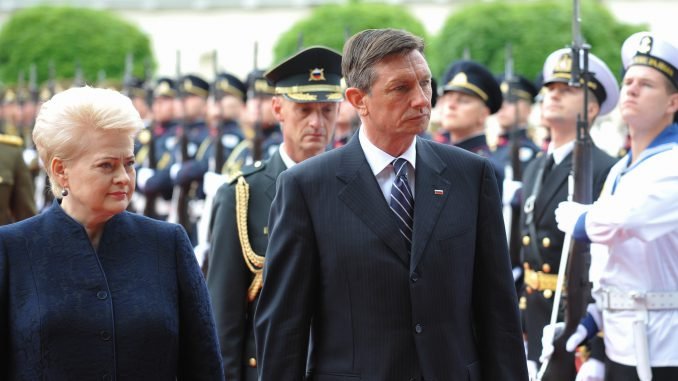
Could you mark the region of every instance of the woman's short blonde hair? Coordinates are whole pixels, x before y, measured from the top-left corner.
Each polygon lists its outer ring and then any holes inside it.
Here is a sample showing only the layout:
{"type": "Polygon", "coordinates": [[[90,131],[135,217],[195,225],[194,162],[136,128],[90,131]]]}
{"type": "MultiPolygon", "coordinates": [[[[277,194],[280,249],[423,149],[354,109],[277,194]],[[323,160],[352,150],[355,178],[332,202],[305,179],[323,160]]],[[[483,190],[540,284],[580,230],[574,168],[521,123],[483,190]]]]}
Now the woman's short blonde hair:
{"type": "Polygon", "coordinates": [[[109,132],[128,135],[132,140],[143,126],[143,121],[129,98],[114,90],[89,87],[78,87],[69,89],[55,95],[42,105],[37,116],[32,136],[40,158],[50,179],[51,190],[55,197],[61,197],[62,188],[51,173],[51,162],[56,157],[66,160],[74,158],[87,147],[87,141],[82,137],[92,132],[109,132]]]}

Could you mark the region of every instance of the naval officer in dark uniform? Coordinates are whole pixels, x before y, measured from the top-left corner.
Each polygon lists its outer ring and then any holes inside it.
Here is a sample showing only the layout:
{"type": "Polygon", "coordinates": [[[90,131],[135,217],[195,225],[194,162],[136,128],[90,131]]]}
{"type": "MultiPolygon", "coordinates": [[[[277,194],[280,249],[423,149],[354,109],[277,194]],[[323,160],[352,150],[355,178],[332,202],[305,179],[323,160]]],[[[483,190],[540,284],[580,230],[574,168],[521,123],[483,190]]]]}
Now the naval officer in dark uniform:
{"type": "MultiPolygon", "coordinates": [[[[543,327],[549,323],[557,280],[564,236],[557,228],[554,212],[559,203],[566,200],[568,193],[568,177],[572,168],[573,158],[572,152],[575,144],[577,116],[581,114],[584,96],[582,87],[571,87],[568,83],[571,77],[571,49],[560,49],[548,56],[543,67],[544,87],[542,110],[542,119],[550,130],[551,139],[547,153],[535,159],[527,166],[523,178],[523,202],[520,222],[522,241],[521,257],[524,262],[525,299],[521,299],[521,307],[525,307],[525,326],[527,333],[528,369],[535,373],[542,350],[541,342],[543,327]]],[[[616,79],[605,63],[594,55],[589,53],[589,69],[592,79],[588,84],[588,122],[590,126],[597,116],[604,115],[613,110],[619,97],[619,91],[616,79]]],[[[592,152],[593,200],[597,198],[600,193],[607,174],[615,160],[594,145],[592,152]]]]}
{"type": "Polygon", "coordinates": [[[255,162],[253,166],[243,168],[243,174],[235,179],[231,184],[222,186],[217,193],[212,211],[211,240],[207,281],[213,305],[226,376],[227,380],[257,380],[257,364],[253,326],[253,315],[261,285],[264,256],[268,243],[268,219],[270,206],[275,194],[276,179],[282,171],[306,159],[324,152],[332,135],[340,104],[343,99],[340,83],[341,73],[341,54],[323,47],[312,47],[298,53],[266,73],[266,77],[275,87],[277,95],[272,98],[272,109],[282,128],[283,143],[267,162],[255,162]]]}

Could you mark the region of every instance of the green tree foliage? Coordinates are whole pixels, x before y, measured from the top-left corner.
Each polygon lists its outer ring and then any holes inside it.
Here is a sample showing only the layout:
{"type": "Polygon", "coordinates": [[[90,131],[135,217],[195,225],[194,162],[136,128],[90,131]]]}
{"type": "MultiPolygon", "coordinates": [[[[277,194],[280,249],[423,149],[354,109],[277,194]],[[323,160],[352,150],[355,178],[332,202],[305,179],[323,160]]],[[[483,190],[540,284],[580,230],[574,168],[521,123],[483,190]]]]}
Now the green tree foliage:
{"type": "Polygon", "coordinates": [[[353,1],[343,5],[325,5],[315,8],[308,17],[296,23],[288,31],[281,35],[274,48],[274,55],[276,63],[292,55],[302,47],[321,45],[329,47],[341,52],[346,39],[352,35],[364,29],[381,28],[389,27],[407,30],[413,34],[426,38],[426,33],[423,25],[402,6],[379,4],[366,4],[353,1]]]}
{"type": "MultiPolygon", "coordinates": [[[[465,48],[470,52],[471,59],[486,65],[495,73],[504,72],[505,46],[510,43],[513,51],[515,72],[534,80],[541,70],[546,57],[552,52],[569,44],[572,40],[572,1],[537,0],[528,2],[509,2],[475,3],[468,5],[451,15],[446,21],[440,33],[432,42],[431,47],[437,54],[428,60],[435,76],[440,77],[451,62],[461,59],[465,48]]],[[[582,32],[585,40],[591,47],[591,52],[606,62],[614,73],[619,75],[621,71],[620,50],[622,42],[632,33],[646,29],[646,26],[634,26],[618,22],[604,5],[596,1],[582,1],[581,18],[582,32]]]]}
{"type": "Polygon", "coordinates": [[[120,85],[124,74],[125,58],[128,53],[132,53],[134,57],[133,75],[144,78],[144,62],[148,60],[153,63],[149,38],[135,26],[123,20],[111,12],[97,10],[67,7],[51,7],[41,6],[18,11],[9,18],[0,31],[0,80],[8,84],[16,84],[20,71],[24,72],[27,79],[30,65],[35,63],[37,70],[39,83],[47,81],[50,61],[54,63],[57,79],[61,80],[74,78],[77,64],[81,66],[86,84],[96,84],[100,70],[105,71],[108,84],[120,85]]]}

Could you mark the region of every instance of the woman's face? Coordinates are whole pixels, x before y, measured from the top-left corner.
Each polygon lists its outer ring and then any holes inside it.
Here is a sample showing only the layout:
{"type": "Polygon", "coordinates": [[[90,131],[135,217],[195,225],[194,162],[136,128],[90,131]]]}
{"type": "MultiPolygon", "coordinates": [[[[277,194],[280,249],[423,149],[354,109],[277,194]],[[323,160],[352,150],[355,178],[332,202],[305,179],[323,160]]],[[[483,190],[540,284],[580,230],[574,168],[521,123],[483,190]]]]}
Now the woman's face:
{"type": "Polygon", "coordinates": [[[61,205],[68,211],[71,216],[80,221],[105,220],[125,210],[128,206],[135,187],[135,176],[133,146],[132,140],[128,135],[117,132],[90,132],[81,138],[86,147],[80,155],[64,162],[63,178],[60,185],[68,187],[68,193],[61,205]]]}

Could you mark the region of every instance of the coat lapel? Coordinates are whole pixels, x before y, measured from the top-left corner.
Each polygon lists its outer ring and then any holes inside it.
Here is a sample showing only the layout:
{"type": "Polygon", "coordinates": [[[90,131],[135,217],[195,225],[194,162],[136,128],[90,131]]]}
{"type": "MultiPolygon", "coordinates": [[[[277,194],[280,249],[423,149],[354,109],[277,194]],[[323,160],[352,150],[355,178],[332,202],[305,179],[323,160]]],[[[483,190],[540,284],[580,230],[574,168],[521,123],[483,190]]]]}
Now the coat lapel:
{"type": "Polygon", "coordinates": [[[543,181],[542,187],[535,201],[535,210],[540,211],[540,214],[535,216],[535,221],[540,220],[544,212],[547,208],[546,207],[566,184],[570,173],[572,158],[572,152],[565,157],[561,163],[554,167],[543,181]]]}
{"type": "Polygon", "coordinates": [[[365,157],[356,134],[342,150],[341,163],[337,172],[337,177],[345,185],[339,189],[338,196],[346,205],[354,213],[390,248],[394,251],[407,267],[410,261],[405,243],[399,232],[393,215],[365,157]]]}
{"type": "Polygon", "coordinates": [[[449,180],[442,176],[447,166],[439,157],[428,142],[417,139],[417,156],[415,182],[414,227],[412,253],[412,259],[410,265],[410,271],[414,271],[422,256],[445,202],[453,191],[449,180]]]}
{"type": "Polygon", "coordinates": [[[280,173],[286,169],[286,167],[278,150],[271,157],[268,162],[265,169],[264,169],[266,176],[270,178],[270,183],[266,190],[266,194],[270,201],[274,199],[276,191],[276,180],[280,173]]]}

